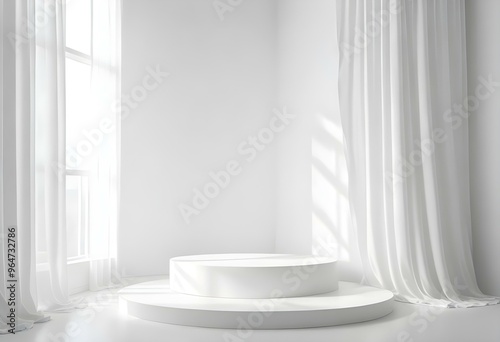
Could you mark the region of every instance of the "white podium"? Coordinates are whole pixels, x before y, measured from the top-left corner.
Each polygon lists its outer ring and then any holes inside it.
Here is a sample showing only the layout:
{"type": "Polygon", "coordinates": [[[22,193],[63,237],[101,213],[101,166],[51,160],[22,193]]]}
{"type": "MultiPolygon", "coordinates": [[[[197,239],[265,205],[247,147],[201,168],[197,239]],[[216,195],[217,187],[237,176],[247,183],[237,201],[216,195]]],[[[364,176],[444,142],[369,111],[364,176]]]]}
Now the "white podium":
{"type": "Polygon", "coordinates": [[[336,269],[336,260],[331,258],[277,254],[224,254],[220,255],[208,255],[177,257],[170,260],[170,285],[172,290],[181,293],[192,295],[225,298],[265,298],[310,296],[334,291],[338,289],[338,281],[336,269]]]}
{"type": "Polygon", "coordinates": [[[274,254],[216,254],[178,257],[170,259],[171,279],[143,283],[127,287],[120,291],[120,305],[131,315],[142,319],[172,324],[216,328],[251,329],[275,329],[316,327],[355,323],[380,318],[392,312],[393,304],[393,294],[389,291],[347,282],[338,281],[336,269],[336,261],[332,259],[309,256],[274,254]]]}

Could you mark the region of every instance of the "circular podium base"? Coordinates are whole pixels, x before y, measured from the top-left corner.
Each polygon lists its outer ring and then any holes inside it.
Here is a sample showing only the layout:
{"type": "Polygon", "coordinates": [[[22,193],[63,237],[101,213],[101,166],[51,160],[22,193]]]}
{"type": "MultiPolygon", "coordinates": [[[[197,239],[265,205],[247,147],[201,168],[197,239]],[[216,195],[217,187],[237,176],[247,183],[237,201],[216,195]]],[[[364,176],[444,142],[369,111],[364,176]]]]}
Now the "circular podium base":
{"type": "Polygon", "coordinates": [[[328,293],[302,297],[263,299],[242,299],[205,297],[182,294],[171,290],[168,279],[156,281],[147,282],[127,287],[119,291],[121,307],[129,314],[135,317],[156,322],[190,326],[237,329],[273,329],[306,328],[338,325],[361,322],[380,318],[392,312],[393,304],[393,296],[392,292],[348,282],[338,282],[338,290],[328,293]]]}

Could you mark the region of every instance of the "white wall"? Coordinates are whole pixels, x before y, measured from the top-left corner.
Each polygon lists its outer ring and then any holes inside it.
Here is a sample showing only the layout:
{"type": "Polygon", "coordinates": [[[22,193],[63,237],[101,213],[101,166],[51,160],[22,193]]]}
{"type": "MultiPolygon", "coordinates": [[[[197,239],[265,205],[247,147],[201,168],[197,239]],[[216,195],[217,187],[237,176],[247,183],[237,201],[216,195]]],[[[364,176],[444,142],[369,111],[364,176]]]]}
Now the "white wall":
{"type": "Polygon", "coordinates": [[[280,149],[278,155],[278,185],[277,230],[276,247],[278,252],[302,253],[334,256],[339,259],[340,278],[347,280],[359,280],[361,276],[361,268],[359,254],[350,221],[347,188],[347,169],[345,159],[340,118],[338,109],[337,88],[338,55],[336,37],[335,1],[327,0],[279,0],[278,21],[279,102],[287,105],[298,117],[289,135],[280,141],[280,149]]]}
{"type": "Polygon", "coordinates": [[[274,143],[270,145],[251,162],[237,152],[238,145],[268,125],[275,106],[276,73],[275,68],[275,2],[266,0],[246,1],[225,14],[224,22],[220,20],[210,0],[123,0],[123,67],[122,94],[129,94],[141,83],[147,73],[145,68],[159,66],[171,73],[158,88],[154,90],[122,121],[122,139],[121,209],[118,248],[121,273],[126,276],[167,274],[169,257],[188,254],[240,252],[273,252],[275,244],[275,216],[276,208],[274,143]],[[181,202],[190,203],[194,187],[201,187],[209,181],[209,172],[222,170],[228,161],[235,159],[241,163],[242,173],[234,177],[227,188],[187,225],[177,208],[181,202]]]}
{"type": "MultiPolygon", "coordinates": [[[[337,53],[336,49],[335,2],[328,0],[260,0],[244,1],[220,21],[210,0],[124,0],[123,37],[123,93],[128,94],[144,79],[146,67],[158,65],[172,73],[157,90],[151,92],[123,122],[122,139],[122,183],[119,252],[122,272],[127,276],[167,273],[169,257],[193,253],[252,252],[317,253],[337,256],[341,261],[341,278],[359,280],[361,273],[359,255],[350,221],[347,196],[347,176],[341,127],[336,98],[337,53]],[[243,173],[233,178],[229,187],[187,226],[178,211],[179,202],[189,203],[193,188],[203,186],[209,179],[208,172],[220,170],[231,158],[242,162],[243,173]],[[249,164],[236,152],[237,145],[267,125],[273,108],[282,106],[297,116],[289,127],[249,164]]],[[[493,272],[500,253],[494,242],[499,240],[500,204],[500,155],[495,147],[500,145],[500,94],[496,93],[470,118],[471,186],[474,251],[474,261],[480,287],[487,293],[500,295],[500,274],[493,272]]],[[[492,74],[500,81],[500,46],[496,40],[500,31],[500,0],[466,0],[470,91],[474,90],[478,75],[492,74]]]]}
{"type": "Polygon", "coordinates": [[[209,0],[125,0],[123,23],[123,93],[128,94],[144,77],[146,67],[159,64],[171,73],[159,89],[154,91],[122,122],[122,183],[119,252],[120,267],[125,276],[167,273],[169,257],[183,254],[229,252],[267,252],[333,255],[341,259],[341,276],[345,279],[360,279],[359,257],[350,224],[347,196],[347,176],[336,96],[337,57],[334,2],[327,0],[282,0],[278,1],[256,0],[243,2],[220,21],[209,0]],[[250,135],[267,126],[273,108],[284,106],[297,118],[251,163],[244,163],[244,172],[189,225],[184,222],[177,207],[180,202],[188,202],[193,187],[200,187],[207,181],[209,172],[219,170],[231,159],[242,160],[235,148],[250,135]],[[152,265],[149,260],[165,260],[152,265]]]}
{"type": "MultiPolygon", "coordinates": [[[[500,272],[498,272],[498,262],[500,258],[500,249],[498,245],[500,240],[500,88],[497,87],[490,99],[481,101],[479,109],[470,116],[469,123],[470,145],[470,159],[473,253],[476,274],[480,288],[486,293],[494,295],[500,295],[500,272]]],[[[487,79],[490,74],[495,81],[500,82],[500,0],[466,0],[466,7],[468,76],[469,94],[473,94],[478,82],[478,77],[482,76],[487,79]]]]}
{"type": "MultiPolygon", "coordinates": [[[[278,163],[277,251],[301,253],[310,251],[310,246],[320,254],[336,255],[341,261],[341,277],[345,279],[360,280],[362,269],[354,234],[350,223],[347,193],[347,175],[340,119],[337,106],[336,62],[338,57],[336,49],[335,2],[326,0],[280,0],[278,10],[279,18],[278,38],[279,46],[278,55],[280,75],[279,90],[279,100],[300,116],[291,135],[281,141],[278,163]],[[312,178],[312,184],[303,180],[312,178]],[[312,211],[312,226],[309,220],[312,211]]],[[[474,260],[479,285],[485,293],[500,295],[500,273],[495,272],[500,255],[498,244],[500,237],[500,152],[500,91],[495,91],[489,100],[481,102],[479,110],[471,117],[469,122],[470,136],[471,194],[474,260]]],[[[500,0],[466,0],[469,92],[473,95],[479,76],[486,77],[491,74],[495,80],[500,80],[500,0]]]]}

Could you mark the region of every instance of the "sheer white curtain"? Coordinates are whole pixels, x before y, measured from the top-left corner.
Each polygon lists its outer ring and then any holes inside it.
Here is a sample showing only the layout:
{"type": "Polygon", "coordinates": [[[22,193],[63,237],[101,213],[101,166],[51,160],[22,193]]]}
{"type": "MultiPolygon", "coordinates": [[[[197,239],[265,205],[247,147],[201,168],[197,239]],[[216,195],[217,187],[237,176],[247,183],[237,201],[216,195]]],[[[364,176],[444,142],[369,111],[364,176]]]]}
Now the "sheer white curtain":
{"type": "Polygon", "coordinates": [[[66,221],[66,179],[64,171],[66,150],[65,145],[65,76],[64,9],[62,1],[52,0],[33,0],[35,18],[37,25],[34,34],[34,84],[33,109],[34,142],[33,147],[34,169],[34,221],[36,232],[38,305],[40,310],[58,310],[71,308],[75,305],[69,301],[67,282],[66,221]]]}
{"type": "MultiPolygon", "coordinates": [[[[74,307],[75,303],[68,301],[67,272],[65,195],[66,187],[66,145],[65,81],[64,0],[34,0],[36,5],[35,12],[42,24],[35,33],[36,50],[35,59],[35,147],[34,151],[35,165],[35,224],[37,232],[38,262],[38,308],[45,310],[58,310],[74,307]]],[[[88,126],[80,128],[93,135],[94,144],[92,153],[84,157],[84,164],[89,172],[89,226],[88,241],[89,289],[96,290],[112,286],[116,277],[116,238],[118,198],[118,152],[119,120],[114,105],[119,97],[119,80],[120,0],[94,0],[92,4],[92,69],[89,113],[84,113],[93,120],[87,120],[88,126]]]]}
{"type": "Polygon", "coordinates": [[[49,318],[37,311],[34,242],[35,236],[32,212],[33,208],[31,195],[33,182],[32,173],[33,163],[30,152],[33,144],[32,129],[32,112],[31,108],[33,65],[30,56],[33,45],[27,38],[28,26],[28,14],[33,8],[25,1],[1,1],[0,6],[0,28],[2,40],[0,46],[0,165],[0,273],[0,333],[7,333],[12,329],[17,331],[31,328],[34,322],[45,322],[49,318]],[[11,278],[7,266],[7,261],[12,258],[12,253],[15,257],[14,263],[16,272],[15,277],[11,278]],[[15,298],[15,310],[16,321],[13,327],[9,312],[12,307],[6,301],[15,298]],[[9,233],[13,227],[17,228],[15,240],[15,252],[10,249],[8,238],[15,238],[9,233]],[[7,287],[12,284],[11,279],[15,280],[15,297],[11,297],[7,287]]]}
{"type": "Polygon", "coordinates": [[[350,200],[367,282],[393,291],[400,300],[452,307],[464,307],[498,303],[498,299],[484,296],[477,287],[471,253],[471,226],[469,194],[468,149],[468,128],[466,119],[458,126],[452,117],[467,97],[464,0],[339,0],[337,9],[340,58],[339,83],[340,107],[348,158],[350,200]]]}
{"type": "MultiPolygon", "coordinates": [[[[9,331],[7,280],[7,238],[8,228],[17,226],[17,255],[16,330],[28,329],[35,323],[50,319],[41,312],[74,308],[78,305],[69,299],[67,276],[65,193],[66,168],[65,105],[65,49],[64,0],[10,0],[0,2],[0,13],[2,36],[0,70],[1,87],[0,124],[0,243],[0,334],[9,331]]],[[[116,234],[118,202],[118,153],[119,123],[116,103],[119,97],[119,66],[120,0],[96,0],[93,7],[93,47],[91,99],[95,120],[94,125],[105,134],[92,159],[94,167],[91,171],[89,262],[90,273],[89,288],[95,290],[113,285],[116,256],[116,234]]]]}
{"type": "Polygon", "coordinates": [[[116,261],[117,251],[116,247],[118,200],[119,136],[120,122],[116,104],[120,101],[120,26],[121,0],[98,0],[93,2],[92,71],[91,94],[92,103],[91,107],[96,119],[94,123],[94,128],[100,128],[103,139],[98,148],[94,165],[91,171],[90,219],[89,255],[90,259],[90,290],[97,290],[116,285],[118,275],[116,267],[116,261]]]}

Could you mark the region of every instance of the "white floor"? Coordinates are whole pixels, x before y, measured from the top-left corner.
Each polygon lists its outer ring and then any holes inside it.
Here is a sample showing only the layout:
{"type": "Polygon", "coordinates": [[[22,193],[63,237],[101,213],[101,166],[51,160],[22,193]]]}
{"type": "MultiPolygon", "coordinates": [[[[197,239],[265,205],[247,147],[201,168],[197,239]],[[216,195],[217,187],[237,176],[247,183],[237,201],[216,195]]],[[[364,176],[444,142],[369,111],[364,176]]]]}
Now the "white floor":
{"type": "MultiPolygon", "coordinates": [[[[146,321],[126,316],[119,309],[116,291],[104,291],[99,293],[85,293],[89,307],[69,313],[51,313],[52,320],[45,323],[37,324],[29,331],[20,332],[15,335],[1,335],[0,340],[4,342],[14,341],[19,342],[64,342],[68,341],[89,342],[176,341],[174,342],[191,341],[210,342],[214,341],[303,342],[363,341],[400,342],[404,341],[449,342],[500,342],[500,305],[480,308],[439,310],[425,306],[412,305],[396,302],[394,313],[378,320],[362,323],[325,328],[282,330],[265,330],[245,331],[177,326],[146,321]]],[[[143,278],[129,281],[129,285],[141,281],[153,280],[158,278],[143,278]]]]}

